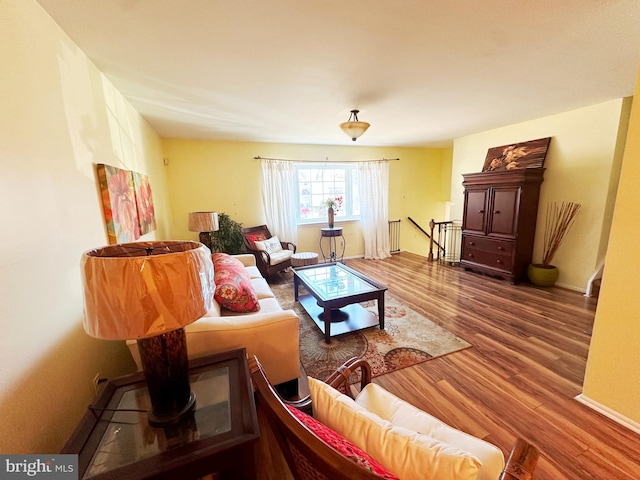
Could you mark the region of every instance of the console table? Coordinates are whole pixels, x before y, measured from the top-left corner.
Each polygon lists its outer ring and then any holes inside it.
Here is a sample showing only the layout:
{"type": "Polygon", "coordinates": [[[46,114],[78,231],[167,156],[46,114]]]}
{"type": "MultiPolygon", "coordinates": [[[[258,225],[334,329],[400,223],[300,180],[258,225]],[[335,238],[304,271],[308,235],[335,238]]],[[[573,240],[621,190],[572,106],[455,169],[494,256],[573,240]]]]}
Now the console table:
{"type": "Polygon", "coordinates": [[[346,244],[343,234],[343,227],[326,227],[321,229],[320,250],[323,256],[324,262],[339,262],[343,260],[346,244]],[[338,236],[342,238],[342,251],[338,256],[337,241],[338,236]],[[324,242],[328,250],[326,254],[323,247],[323,239],[328,239],[324,242]]]}
{"type": "Polygon", "coordinates": [[[190,362],[191,387],[196,396],[196,405],[193,413],[174,426],[162,428],[151,427],[147,421],[147,412],[150,404],[143,374],[139,373],[117,378],[108,382],[94,404],[89,409],[61,453],[79,453],[79,479],[118,480],[149,478],[160,479],[195,479],[210,474],[217,474],[215,478],[255,478],[254,443],[259,437],[257,417],[245,350],[240,349],[196,359],[190,362]]]}

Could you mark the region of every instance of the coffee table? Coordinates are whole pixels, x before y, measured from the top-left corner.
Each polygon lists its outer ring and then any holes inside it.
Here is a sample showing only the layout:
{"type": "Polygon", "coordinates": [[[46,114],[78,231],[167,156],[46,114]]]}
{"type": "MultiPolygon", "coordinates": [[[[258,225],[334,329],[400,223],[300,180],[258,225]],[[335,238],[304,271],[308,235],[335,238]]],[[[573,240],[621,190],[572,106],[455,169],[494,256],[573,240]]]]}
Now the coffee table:
{"type": "Polygon", "coordinates": [[[379,325],[380,329],[384,329],[384,295],[387,288],[377,283],[358,272],[339,262],[335,262],[304,267],[294,268],[294,295],[324,334],[325,343],[330,343],[331,337],[358,330],[379,325]],[[363,308],[359,303],[368,300],[377,300],[378,318],[372,313],[363,308]],[[299,289],[300,285],[304,286],[309,294],[299,296],[299,289]]]}

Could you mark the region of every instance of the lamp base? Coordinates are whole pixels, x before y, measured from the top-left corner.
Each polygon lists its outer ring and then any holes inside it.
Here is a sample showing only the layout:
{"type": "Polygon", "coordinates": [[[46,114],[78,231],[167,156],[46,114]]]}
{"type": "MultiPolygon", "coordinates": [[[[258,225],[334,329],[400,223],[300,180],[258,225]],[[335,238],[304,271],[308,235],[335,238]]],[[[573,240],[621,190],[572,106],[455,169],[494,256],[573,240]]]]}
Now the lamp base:
{"type": "Polygon", "coordinates": [[[212,240],[212,232],[201,232],[200,231],[199,236],[200,243],[203,243],[209,250],[213,251],[212,240]]]}
{"type": "Polygon", "coordinates": [[[139,339],[138,346],[151,404],[151,409],[148,414],[149,425],[157,427],[167,427],[179,423],[183,417],[193,410],[195,403],[195,396],[190,388],[186,340],[184,328],[176,330],[152,337],[139,339]]]}
{"type": "Polygon", "coordinates": [[[182,410],[166,415],[158,415],[151,411],[148,412],[148,422],[150,426],[157,427],[167,427],[175,425],[181,422],[195,407],[195,394],[191,391],[188,402],[182,410]]]}

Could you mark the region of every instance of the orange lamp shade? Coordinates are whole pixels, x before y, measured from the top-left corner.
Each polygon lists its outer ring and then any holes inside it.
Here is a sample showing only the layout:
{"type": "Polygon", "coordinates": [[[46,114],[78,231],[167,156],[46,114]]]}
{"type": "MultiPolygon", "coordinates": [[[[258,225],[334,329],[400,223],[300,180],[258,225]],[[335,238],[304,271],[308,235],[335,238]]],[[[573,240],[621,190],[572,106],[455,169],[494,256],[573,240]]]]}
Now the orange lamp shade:
{"type": "Polygon", "coordinates": [[[82,255],[81,269],[84,297],[84,329],[91,336],[102,339],[118,340],[146,338],[176,330],[201,318],[211,307],[215,287],[211,253],[202,243],[187,241],[152,241],[113,245],[87,251],[82,255]]]}
{"type": "Polygon", "coordinates": [[[218,212],[190,212],[188,220],[188,227],[190,231],[197,232],[210,232],[217,231],[219,228],[218,212]]]}

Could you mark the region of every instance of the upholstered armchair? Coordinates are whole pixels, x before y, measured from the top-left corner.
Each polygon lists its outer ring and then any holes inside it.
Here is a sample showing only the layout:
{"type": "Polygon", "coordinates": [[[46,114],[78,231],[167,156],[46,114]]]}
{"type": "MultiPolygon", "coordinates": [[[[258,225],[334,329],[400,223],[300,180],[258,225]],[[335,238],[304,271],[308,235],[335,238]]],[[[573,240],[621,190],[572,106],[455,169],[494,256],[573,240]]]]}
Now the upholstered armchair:
{"type": "Polygon", "coordinates": [[[296,251],[296,245],[290,242],[280,240],[277,236],[273,236],[266,225],[259,225],[261,226],[250,227],[242,229],[244,241],[244,246],[249,253],[253,254],[256,259],[256,265],[263,276],[267,277],[291,267],[291,257],[296,251]]]}
{"type": "Polygon", "coordinates": [[[371,383],[371,367],[364,361],[355,357],[349,360],[323,382],[309,377],[310,397],[289,401],[282,399],[269,383],[257,358],[253,357],[249,361],[259,411],[264,412],[270,430],[260,436],[273,435],[294,478],[304,480],[364,480],[410,478],[429,478],[447,480],[531,480],[539,457],[538,449],[522,438],[517,438],[507,461],[498,447],[454,428],[393,395],[376,384],[371,383]],[[356,394],[351,387],[351,374],[360,371],[360,387],[356,394]]]}

